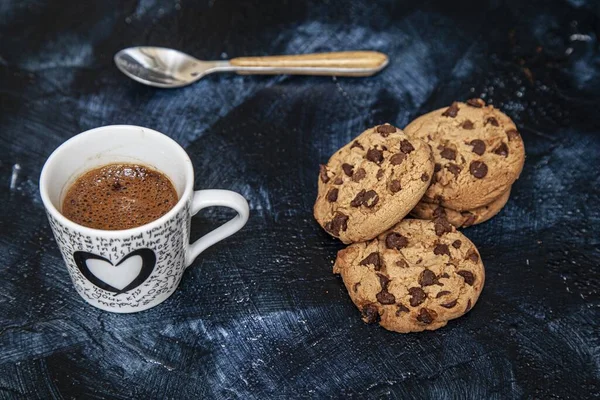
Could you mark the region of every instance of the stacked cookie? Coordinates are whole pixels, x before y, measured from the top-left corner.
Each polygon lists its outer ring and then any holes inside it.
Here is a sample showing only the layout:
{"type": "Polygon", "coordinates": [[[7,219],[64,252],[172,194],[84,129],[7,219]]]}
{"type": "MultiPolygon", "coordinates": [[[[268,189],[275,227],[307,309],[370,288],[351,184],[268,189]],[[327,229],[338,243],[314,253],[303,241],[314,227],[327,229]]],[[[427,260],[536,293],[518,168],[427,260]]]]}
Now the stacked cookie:
{"type": "Polygon", "coordinates": [[[433,111],[414,120],[404,130],[409,137],[423,139],[431,146],[435,163],[435,173],[429,188],[411,214],[419,218],[430,219],[444,214],[450,222],[457,227],[465,227],[486,221],[498,213],[508,201],[511,186],[518,177],[523,167],[525,156],[523,142],[514,124],[510,118],[492,106],[488,106],[480,99],[472,99],[464,103],[455,102],[450,107],[433,111]]]}
{"type": "Polygon", "coordinates": [[[319,177],[318,194],[314,209],[314,216],[325,230],[345,243],[351,243],[371,239],[394,225],[410,212],[428,189],[434,169],[434,159],[429,145],[421,139],[411,139],[400,130],[387,124],[366,130],[351,142],[336,152],[326,165],[321,165],[319,177]]]}
{"type": "Polygon", "coordinates": [[[411,332],[436,329],[469,311],[476,302],[484,284],[484,268],[475,245],[455,229],[483,222],[498,213],[508,200],[512,183],[518,178],[524,163],[524,146],[513,122],[504,114],[477,98],[423,115],[409,124],[404,131],[387,124],[368,129],[333,155],[327,164],[320,167],[317,198],[314,208],[314,217],[326,231],[350,246],[339,252],[333,270],[341,275],[352,300],[359,309],[366,323],[378,322],[387,329],[399,332],[411,332]],[[418,219],[404,219],[409,213],[418,219]]]}

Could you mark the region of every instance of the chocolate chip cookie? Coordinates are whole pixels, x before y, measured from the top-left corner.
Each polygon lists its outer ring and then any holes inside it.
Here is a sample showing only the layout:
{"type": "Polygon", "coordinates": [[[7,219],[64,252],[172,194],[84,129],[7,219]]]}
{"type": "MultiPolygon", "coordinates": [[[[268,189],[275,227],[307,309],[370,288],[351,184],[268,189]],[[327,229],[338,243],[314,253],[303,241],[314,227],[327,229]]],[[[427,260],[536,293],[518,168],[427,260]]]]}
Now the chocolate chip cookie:
{"type": "Polygon", "coordinates": [[[371,241],[353,244],[338,252],[333,271],[341,276],[352,300],[361,312],[363,320],[368,323],[378,323],[386,329],[402,333],[437,329],[446,325],[449,320],[462,316],[475,305],[484,285],[485,275],[483,265],[478,252],[473,243],[444,219],[439,218],[434,221],[408,219],[402,221],[386,232],[371,241]]]}
{"type": "Polygon", "coordinates": [[[404,130],[409,137],[422,139],[431,145],[435,160],[435,172],[430,186],[422,201],[438,204],[459,211],[472,210],[490,203],[507,191],[520,174],[523,166],[525,157],[524,144],[512,120],[494,107],[485,105],[482,99],[472,99],[465,103],[455,102],[449,107],[430,112],[412,121],[404,130]]]}
{"type": "Polygon", "coordinates": [[[407,215],[421,198],[429,186],[433,171],[433,156],[429,145],[417,138],[409,139],[399,128],[386,124],[368,129],[333,155],[326,165],[321,165],[318,181],[318,194],[314,207],[314,215],[319,224],[329,233],[346,243],[356,242],[371,239],[395,224],[407,215]]]}
{"type": "Polygon", "coordinates": [[[453,225],[458,228],[462,227],[466,227],[484,222],[488,220],[500,212],[507,202],[510,195],[510,189],[498,198],[487,205],[466,211],[457,211],[437,204],[427,203],[422,201],[417,204],[410,214],[417,218],[430,220],[440,217],[444,217],[453,225]]]}

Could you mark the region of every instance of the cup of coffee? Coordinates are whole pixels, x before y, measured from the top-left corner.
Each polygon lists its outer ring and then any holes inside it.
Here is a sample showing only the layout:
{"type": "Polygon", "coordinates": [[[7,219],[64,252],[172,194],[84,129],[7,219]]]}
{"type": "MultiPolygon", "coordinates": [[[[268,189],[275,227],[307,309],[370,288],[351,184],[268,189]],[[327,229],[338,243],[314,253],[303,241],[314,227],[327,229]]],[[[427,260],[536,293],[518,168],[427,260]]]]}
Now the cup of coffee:
{"type": "Polygon", "coordinates": [[[79,134],[64,143],[53,152],[44,165],[40,179],[40,193],[54,235],[76,290],[90,304],[103,310],[120,313],[138,312],[156,306],[165,300],[175,291],[185,270],[203,250],[241,229],[248,220],[249,210],[246,200],[235,192],[224,190],[194,190],[194,173],[191,161],[184,149],[168,137],[151,129],[126,125],[99,127],[79,134]],[[190,244],[191,217],[202,209],[211,206],[222,206],[234,209],[238,214],[231,220],[190,244]]]}

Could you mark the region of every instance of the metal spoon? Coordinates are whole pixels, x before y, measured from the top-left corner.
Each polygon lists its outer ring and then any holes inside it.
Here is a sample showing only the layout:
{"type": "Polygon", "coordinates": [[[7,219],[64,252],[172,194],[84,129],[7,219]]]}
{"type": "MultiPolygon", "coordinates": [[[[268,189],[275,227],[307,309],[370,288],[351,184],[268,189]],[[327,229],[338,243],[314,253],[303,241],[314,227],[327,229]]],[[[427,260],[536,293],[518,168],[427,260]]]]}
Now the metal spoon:
{"type": "Polygon", "coordinates": [[[188,85],[211,73],[218,72],[236,72],[240,74],[286,74],[309,75],[354,76],[369,76],[378,72],[388,64],[388,57],[383,53],[372,51],[355,51],[292,55],[235,58],[227,61],[202,61],[174,49],[144,46],[127,48],[120,51],[115,55],[114,59],[117,66],[124,74],[141,83],[152,86],[163,88],[174,88],[188,85]]]}

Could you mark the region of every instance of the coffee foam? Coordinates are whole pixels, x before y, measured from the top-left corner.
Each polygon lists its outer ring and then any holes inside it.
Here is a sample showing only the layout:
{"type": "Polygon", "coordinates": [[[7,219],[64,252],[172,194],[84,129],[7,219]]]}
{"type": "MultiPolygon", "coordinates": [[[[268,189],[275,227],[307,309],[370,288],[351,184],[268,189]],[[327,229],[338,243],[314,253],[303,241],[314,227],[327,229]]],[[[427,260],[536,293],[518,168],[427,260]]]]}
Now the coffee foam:
{"type": "Polygon", "coordinates": [[[110,164],[89,171],[78,177],[68,190],[62,205],[62,215],[74,222],[87,227],[105,230],[119,230],[133,228],[146,224],[159,218],[165,214],[176,205],[178,198],[175,188],[167,176],[151,168],[136,164],[110,164]]]}

